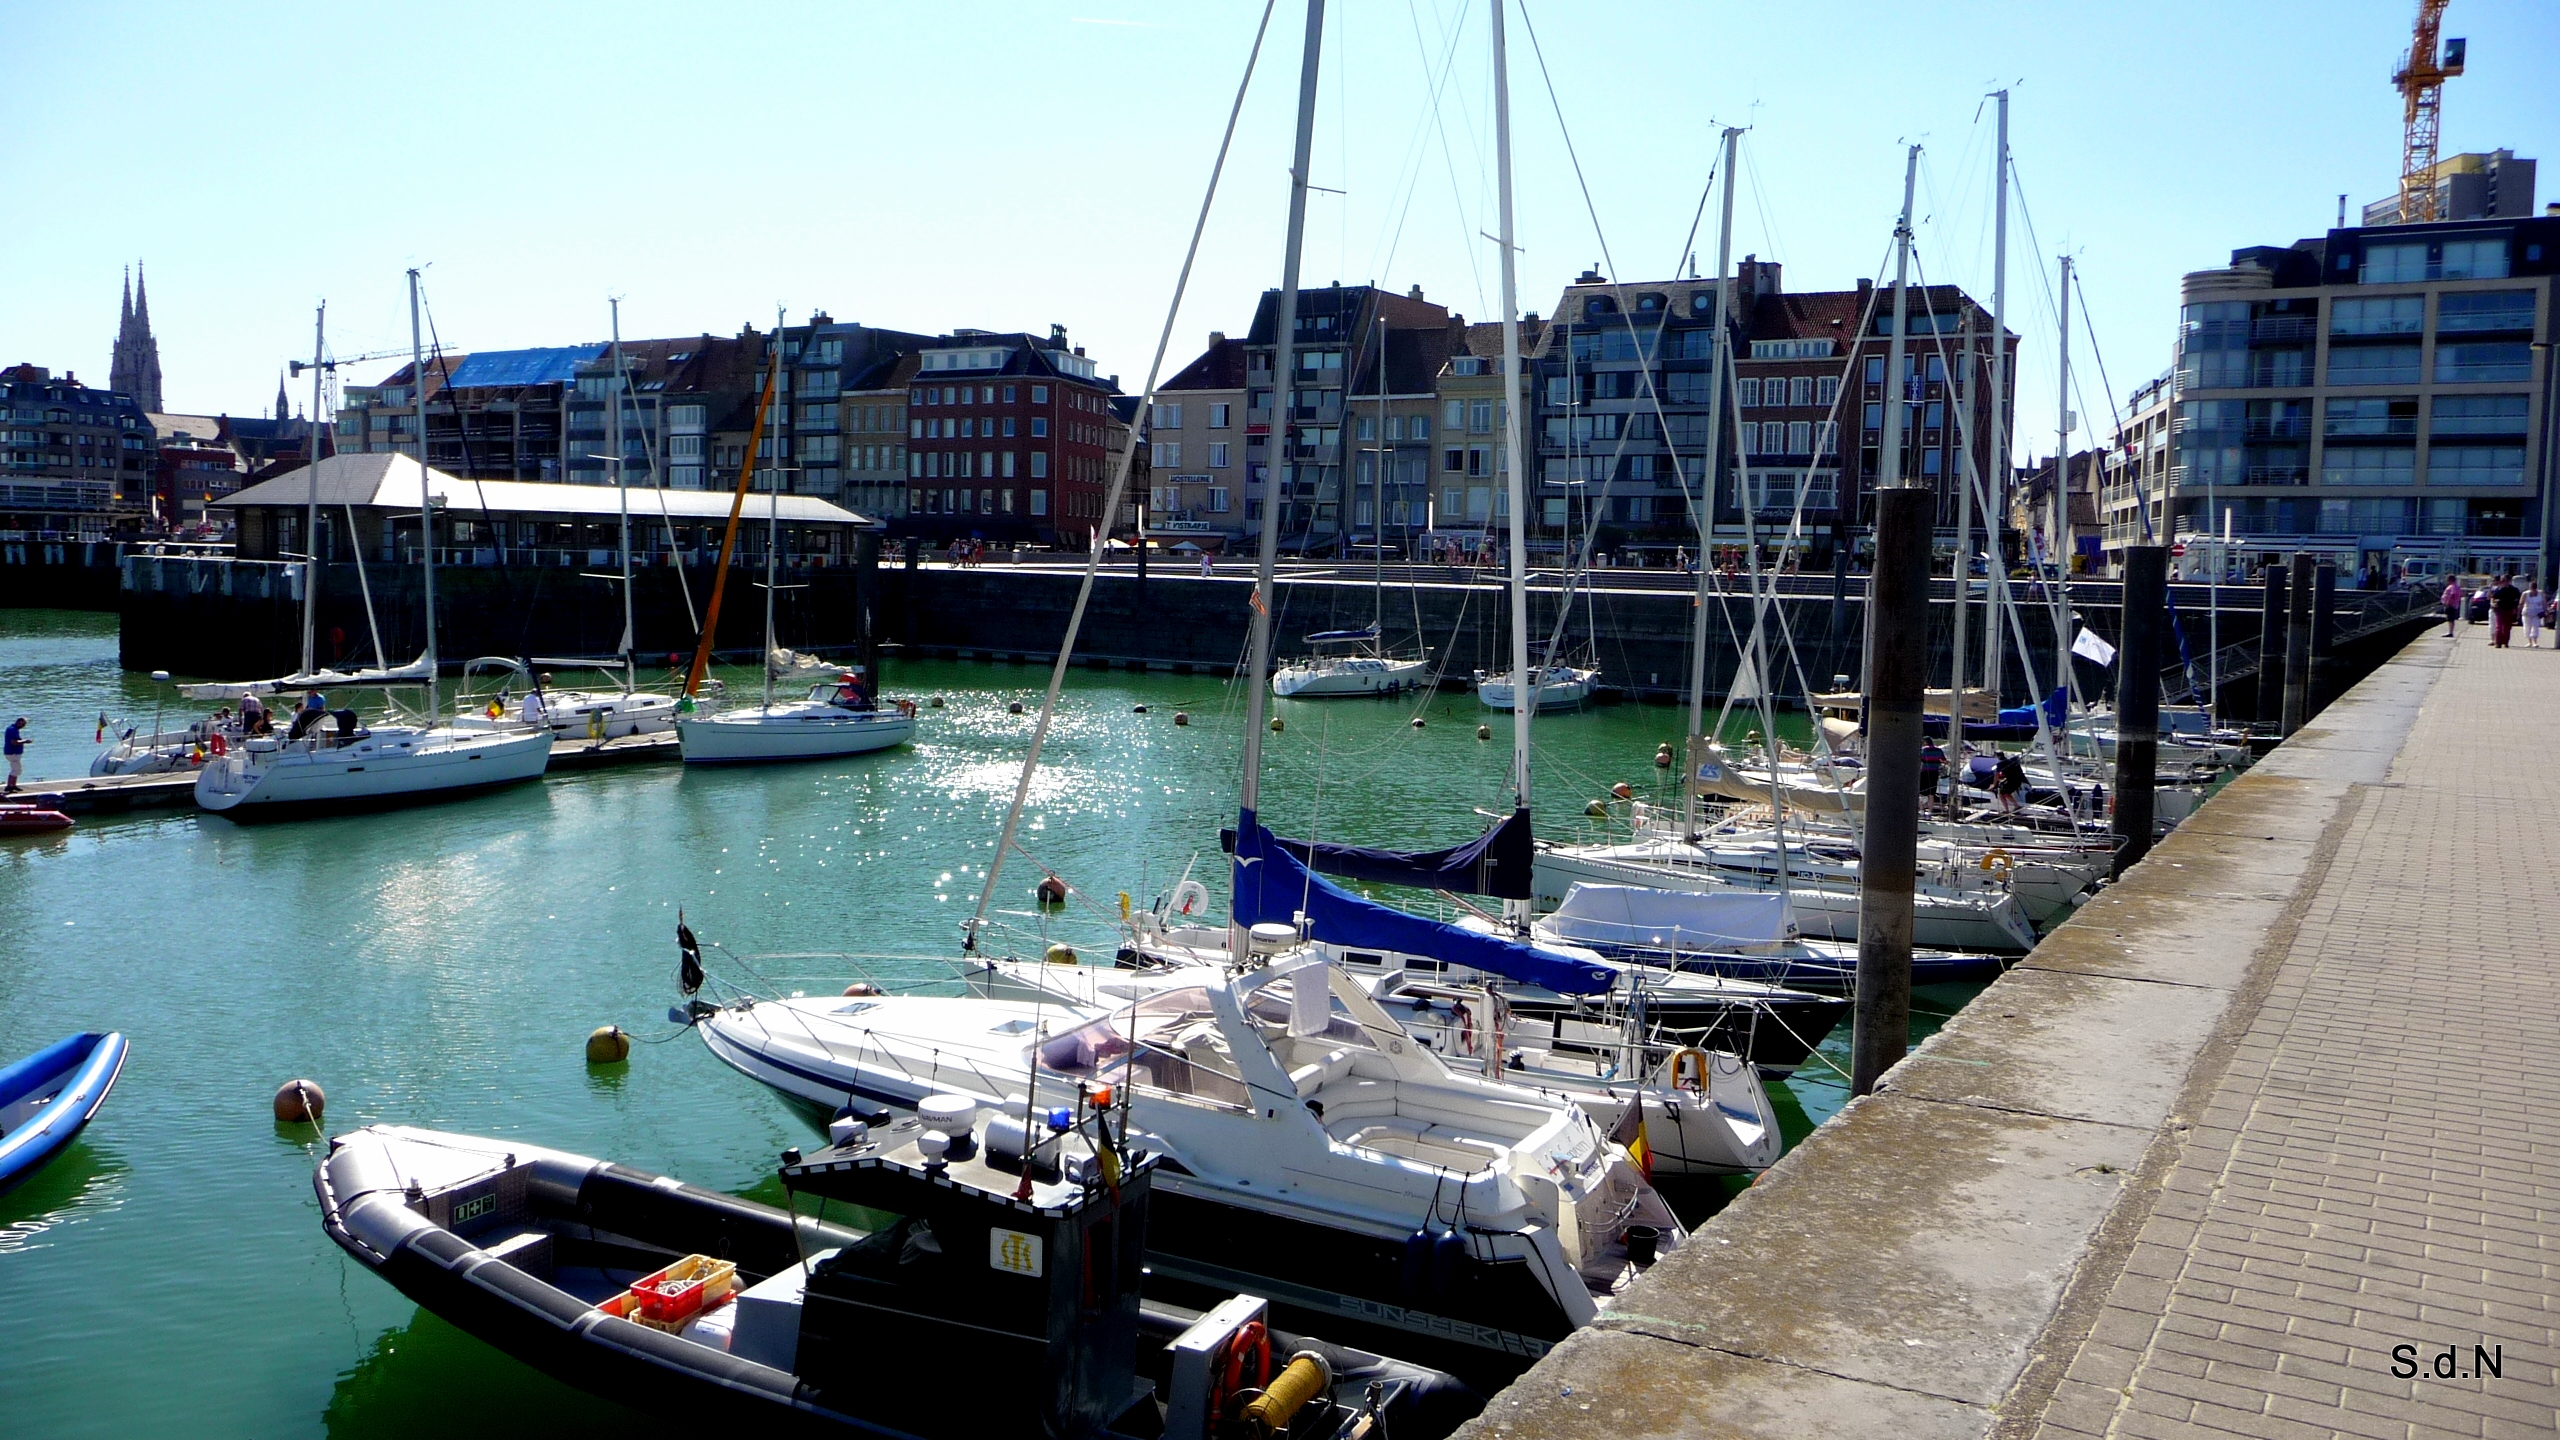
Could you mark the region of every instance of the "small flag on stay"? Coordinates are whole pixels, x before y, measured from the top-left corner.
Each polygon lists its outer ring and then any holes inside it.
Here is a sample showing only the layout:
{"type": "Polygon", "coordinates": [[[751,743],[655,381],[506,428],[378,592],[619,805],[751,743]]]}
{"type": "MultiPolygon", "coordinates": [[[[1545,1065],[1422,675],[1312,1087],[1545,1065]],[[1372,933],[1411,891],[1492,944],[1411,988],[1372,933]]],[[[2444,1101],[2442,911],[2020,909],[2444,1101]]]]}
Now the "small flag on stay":
{"type": "Polygon", "coordinates": [[[2102,666],[2111,665],[2117,652],[2115,647],[2085,628],[2078,632],[2071,646],[2072,653],[2102,666]]]}

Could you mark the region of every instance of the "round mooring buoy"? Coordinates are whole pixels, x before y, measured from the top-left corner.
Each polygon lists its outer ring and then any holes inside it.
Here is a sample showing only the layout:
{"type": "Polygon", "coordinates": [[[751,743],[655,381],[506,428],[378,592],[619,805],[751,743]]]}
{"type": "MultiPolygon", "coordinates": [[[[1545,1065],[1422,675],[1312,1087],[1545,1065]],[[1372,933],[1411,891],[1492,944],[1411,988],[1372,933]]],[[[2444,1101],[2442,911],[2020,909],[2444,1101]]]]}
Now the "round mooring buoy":
{"type": "Polygon", "coordinates": [[[1670,768],[1673,763],[1673,753],[1672,748],[1668,743],[1664,743],[1658,749],[1654,758],[1654,763],[1657,768],[1670,768]]]}
{"type": "Polygon", "coordinates": [[[944,707],[945,702],[943,697],[936,695],[930,698],[929,703],[929,707],[938,709],[944,707]]]}
{"type": "Polygon", "coordinates": [[[1045,948],[1044,957],[1047,963],[1055,965],[1074,965],[1078,963],[1078,956],[1073,947],[1063,943],[1054,943],[1045,948]]]}
{"type": "Polygon", "coordinates": [[[1173,717],[1173,723],[1178,727],[1187,727],[1191,721],[1187,712],[1177,711],[1173,717]]]}
{"type": "Polygon", "coordinates": [[[1625,782],[1618,782],[1611,787],[1611,795],[1620,800],[1627,800],[1632,799],[1634,793],[1631,785],[1625,782]]]}
{"type": "Polygon", "coordinates": [[[275,1094],[273,1102],[274,1119],[286,1123],[317,1123],[325,1110],[325,1095],[317,1083],[307,1079],[296,1079],[286,1083],[275,1094]]]}
{"type": "Polygon", "coordinates": [[[858,981],[847,985],[841,993],[847,997],[877,997],[884,993],[878,985],[865,981],[858,981]]]}
{"type": "Polygon", "coordinates": [[[585,1048],[586,1061],[592,1065],[617,1064],[628,1060],[631,1050],[631,1037],[615,1025],[606,1025],[593,1030],[587,1038],[585,1048]]]}
{"type": "Polygon", "coordinates": [[[1587,803],[1585,815],[1592,818],[1606,818],[1608,814],[1608,808],[1605,800],[1595,799],[1587,803]]]}
{"type": "Polygon", "coordinates": [[[1421,716],[1416,716],[1410,722],[1410,727],[1419,730],[1425,728],[1425,719],[1421,716]]]}
{"type": "Polygon", "coordinates": [[[1149,705],[1142,703],[1133,706],[1133,713],[1142,715],[1149,713],[1149,705]]]}
{"type": "Polygon", "coordinates": [[[1008,714],[1019,715],[1024,712],[1024,707],[1021,701],[1013,701],[1008,704],[1008,714]]]}
{"type": "Polygon", "coordinates": [[[1491,726],[1481,724],[1477,727],[1476,738],[1481,741],[1489,741],[1492,735],[1491,726]]]}
{"type": "Polygon", "coordinates": [[[1270,730],[1275,733],[1279,733],[1285,731],[1285,722],[1283,718],[1275,716],[1270,722],[1270,730]]]}
{"type": "Polygon", "coordinates": [[[1038,903],[1046,908],[1063,905],[1068,897],[1068,886],[1054,874],[1043,878],[1034,889],[1038,903]]]}

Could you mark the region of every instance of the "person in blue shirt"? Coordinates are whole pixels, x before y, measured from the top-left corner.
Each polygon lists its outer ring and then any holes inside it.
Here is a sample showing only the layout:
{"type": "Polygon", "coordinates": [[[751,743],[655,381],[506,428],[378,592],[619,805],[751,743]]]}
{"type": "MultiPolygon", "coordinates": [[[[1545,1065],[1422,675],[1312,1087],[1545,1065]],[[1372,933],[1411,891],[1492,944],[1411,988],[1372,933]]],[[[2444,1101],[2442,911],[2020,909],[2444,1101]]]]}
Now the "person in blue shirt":
{"type": "Polygon", "coordinates": [[[0,752],[5,752],[8,772],[5,787],[0,789],[0,793],[11,793],[20,789],[22,766],[26,747],[25,730],[29,720],[21,715],[0,732],[0,752]]]}

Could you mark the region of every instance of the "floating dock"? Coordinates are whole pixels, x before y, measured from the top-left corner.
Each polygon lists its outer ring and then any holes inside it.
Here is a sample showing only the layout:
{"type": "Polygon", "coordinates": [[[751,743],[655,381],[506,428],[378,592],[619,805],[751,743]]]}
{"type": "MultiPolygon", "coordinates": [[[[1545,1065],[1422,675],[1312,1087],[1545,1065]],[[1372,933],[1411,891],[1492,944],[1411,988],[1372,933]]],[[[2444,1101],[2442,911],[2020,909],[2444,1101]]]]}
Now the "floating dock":
{"type": "MultiPolygon", "coordinates": [[[[100,815],[152,809],[193,808],[194,770],[171,773],[77,778],[34,782],[22,791],[23,799],[51,803],[69,815],[100,815]]],[[[583,771],[632,764],[680,762],[680,742],[672,731],[602,740],[563,738],[555,742],[546,774],[583,771]]]]}

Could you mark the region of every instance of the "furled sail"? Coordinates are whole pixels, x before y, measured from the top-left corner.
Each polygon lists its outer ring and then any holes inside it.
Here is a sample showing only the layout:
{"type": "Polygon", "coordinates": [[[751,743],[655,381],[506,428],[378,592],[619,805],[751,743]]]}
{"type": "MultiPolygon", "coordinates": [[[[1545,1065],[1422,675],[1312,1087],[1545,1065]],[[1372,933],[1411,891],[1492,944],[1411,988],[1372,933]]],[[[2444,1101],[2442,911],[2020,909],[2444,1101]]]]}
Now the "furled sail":
{"type": "Polygon", "coordinates": [[[1312,938],[1331,945],[1388,950],[1463,965],[1566,994],[1607,992],[1619,976],[1615,968],[1415,915],[1354,895],[1311,872],[1286,845],[1259,824],[1254,812],[1244,811],[1236,833],[1233,919],[1237,924],[1290,923],[1303,913],[1312,938]]]}
{"type": "Polygon", "coordinates": [[[204,700],[235,700],[248,695],[280,695],[341,688],[424,685],[434,674],[423,656],[409,665],[396,668],[368,668],[345,671],[325,670],[266,680],[242,682],[206,682],[185,684],[178,687],[186,698],[204,700]]]}
{"type": "MultiPolygon", "coordinates": [[[[1314,843],[1269,835],[1269,840],[1318,873],[1369,882],[1395,884],[1506,899],[1532,899],[1533,839],[1529,811],[1520,808],[1472,841],[1438,850],[1409,852],[1321,842],[1314,843]]],[[[1235,831],[1221,831],[1222,848],[1234,853],[1235,831]]]]}

